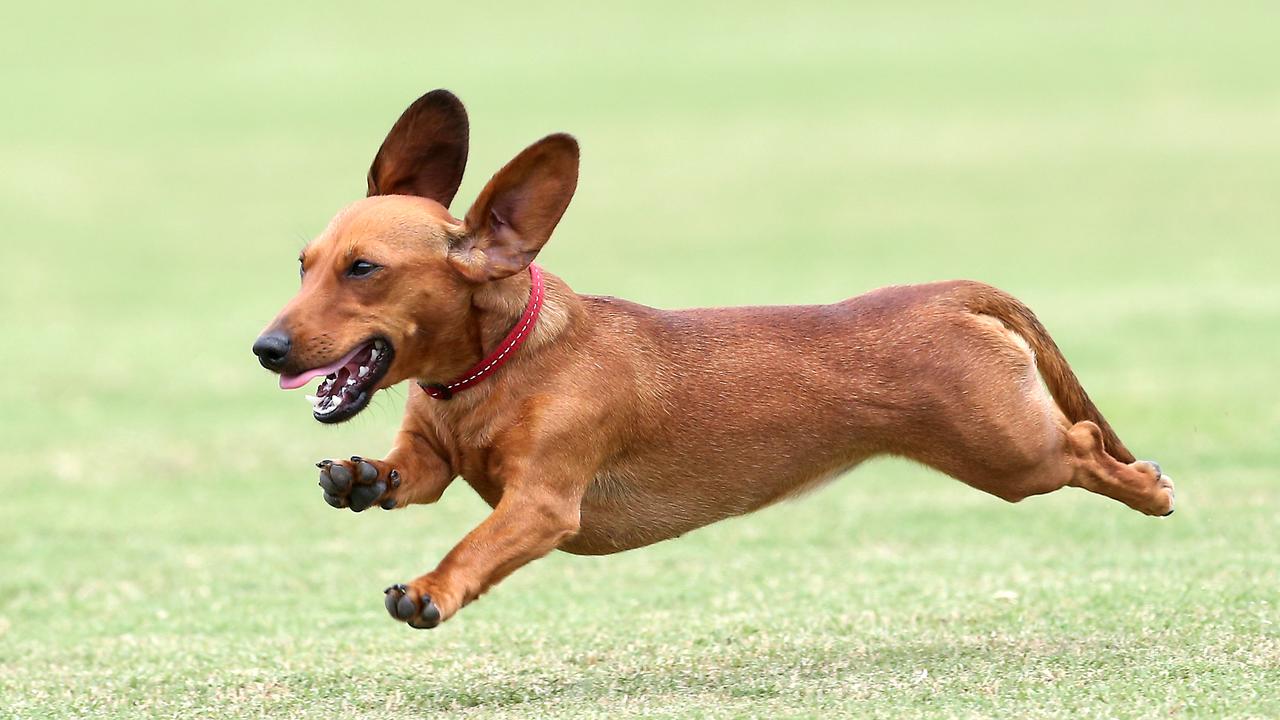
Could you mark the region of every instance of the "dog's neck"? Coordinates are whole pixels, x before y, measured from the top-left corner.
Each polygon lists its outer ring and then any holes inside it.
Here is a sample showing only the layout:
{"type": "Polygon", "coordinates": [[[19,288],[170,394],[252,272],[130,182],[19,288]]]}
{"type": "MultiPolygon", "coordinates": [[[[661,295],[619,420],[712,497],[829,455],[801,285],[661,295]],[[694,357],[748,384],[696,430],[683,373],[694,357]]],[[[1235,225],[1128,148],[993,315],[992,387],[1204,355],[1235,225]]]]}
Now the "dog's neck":
{"type": "MultiPolygon", "coordinates": [[[[477,289],[472,297],[476,360],[482,357],[503,340],[525,310],[531,296],[531,272],[527,269],[510,277],[484,284],[477,289]]],[[[542,274],[545,286],[544,303],[532,335],[521,351],[532,350],[560,335],[566,328],[578,304],[576,295],[557,277],[543,270],[542,274]]]]}
{"type": "MultiPolygon", "coordinates": [[[[508,339],[509,335],[525,316],[533,297],[531,273],[526,270],[513,276],[484,284],[475,290],[471,299],[472,310],[467,333],[466,367],[471,369],[508,339]]],[[[521,360],[538,353],[566,331],[579,311],[579,299],[560,279],[543,271],[541,301],[529,335],[506,362],[512,365],[521,364],[521,360]]],[[[419,383],[448,383],[456,377],[419,379],[419,383]]],[[[467,395],[488,395],[480,390],[487,382],[478,382],[467,395]]]]}

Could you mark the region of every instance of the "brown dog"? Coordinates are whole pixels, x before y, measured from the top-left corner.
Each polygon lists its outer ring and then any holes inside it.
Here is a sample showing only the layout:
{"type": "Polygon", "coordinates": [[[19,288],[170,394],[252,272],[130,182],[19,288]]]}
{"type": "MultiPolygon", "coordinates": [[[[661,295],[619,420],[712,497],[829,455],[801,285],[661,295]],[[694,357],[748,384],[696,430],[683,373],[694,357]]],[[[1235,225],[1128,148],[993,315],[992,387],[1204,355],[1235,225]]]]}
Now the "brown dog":
{"type": "Polygon", "coordinates": [[[569,135],[551,135],[528,147],[493,177],[461,222],[446,211],[462,178],[468,147],[468,122],[460,101],[441,89],[417,99],[394,125],[371,165],[367,197],[342,210],[301,255],[302,287],[253,346],[261,361],[288,389],[325,375],[313,405],[316,420],[336,423],[357,414],[377,390],[414,379],[401,429],[385,460],[322,461],[321,480],[329,504],[359,511],[377,504],[388,509],[436,501],[455,477],[462,476],[494,511],[459,543],[432,572],[385,592],[391,616],[415,627],[434,627],[514,570],[554,549],[581,554],[606,554],[643,546],[792,496],[879,454],[909,457],[1010,502],[1072,485],[1105,495],[1152,516],[1173,512],[1173,485],[1154,462],[1135,461],[1086,394],[1055,344],[1029,309],[1002,291],[968,280],[886,288],[832,305],[663,311],[612,298],[580,295],[531,264],[565,211],[577,186],[578,146],[569,135]]]}

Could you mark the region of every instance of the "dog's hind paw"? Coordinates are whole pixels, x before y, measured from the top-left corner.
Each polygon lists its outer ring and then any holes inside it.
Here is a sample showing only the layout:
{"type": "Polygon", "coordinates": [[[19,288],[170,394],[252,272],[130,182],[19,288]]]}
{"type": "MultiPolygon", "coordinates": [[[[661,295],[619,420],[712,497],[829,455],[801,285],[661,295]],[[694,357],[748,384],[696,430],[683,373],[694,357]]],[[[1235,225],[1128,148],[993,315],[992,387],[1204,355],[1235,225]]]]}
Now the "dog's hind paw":
{"type": "Polygon", "coordinates": [[[1156,516],[1165,517],[1173,514],[1175,509],[1175,488],[1171,477],[1163,473],[1160,463],[1148,460],[1139,462],[1149,467],[1156,478],[1154,492],[1154,508],[1148,513],[1156,516]]]}
{"type": "Polygon", "coordinates": [[[1168,501],[1168,507],[1167,511],[1162,513],[1160,517],[1166,517],[1172,515],[1175,510],[1175,503],[1176,495],[1173,480],[1167,475],[1161,474],[1158,483],[1158,487],[1167,493],[1168,501]]]}
{"type": "Polygon", "coordinates": [[[399,472],[378,460],[366,460],[358,456],[353,456],[348,460],[324,460],[316,464],[320,471],[318,483],[324,492],[324,500],[334,508],[349,508],[355,512],[360,512],[376,504],[385,509],[393,509],[398,506],[395,494],[401,483],[399,472]]]}
{"type": "Polygon", "coordinates": [[[421,595],[416,600],[413,596],[414,592],[407,586],[403,584],[397,584],[385,589],[384,605],[392,618],[404,622],[410,626],[419,629],[430,629],[439,625],[442,618],[441,612],[429,596],[421,595]]]}

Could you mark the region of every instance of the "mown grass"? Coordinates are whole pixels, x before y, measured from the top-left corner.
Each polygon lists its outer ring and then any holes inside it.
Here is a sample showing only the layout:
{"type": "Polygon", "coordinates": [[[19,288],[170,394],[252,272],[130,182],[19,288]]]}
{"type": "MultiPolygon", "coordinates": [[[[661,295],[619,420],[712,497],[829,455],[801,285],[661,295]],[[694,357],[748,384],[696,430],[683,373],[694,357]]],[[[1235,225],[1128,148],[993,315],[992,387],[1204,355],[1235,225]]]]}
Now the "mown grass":
{"type": "Polygon", "coordinates": [[[1274,9],[1256,4],[1079,3],[1049,11],[999,3],[853,4],[442,7],[408,4],[338,10],[306,4],[31,6],[7,8],[0,71],[7,98],[0,122],[2,223],[0,446],[0,714],[17,717],[128,716],[808,717],[1009,716],[1013,717],[1280,716],[1278,393],[1280,108],[1274,9]],[[805,498],[650,548],[609,558],[550,557],[525,569],[436,632],[415,634],[383,617],[380,588],[428,569],[487,509],[460,483],[439,506],[392,514],[340,515],[320,502],[310,462],[326,455],[385,452],[404,396],[394,392],[342,429],[321,428],[252,361],[247,345],[294,287],[293,253],[343,203],[361,194],[365,167],[390,122],[411,98],[436,85],[455,89],[473,112],[471,169],[459,197],[463,207],[495,168],[540,134],[569,129],[585,147],[581,190],[541,262],[576,287],[664,306],[833,300],[883,284],[973,276],[1009,288],[1037,310],[1128,445],[1161,463],[1179,481],[1179,513],[1159,522],[1074,490],[1009,506],[907,463],[879,461],[805,498]]]}

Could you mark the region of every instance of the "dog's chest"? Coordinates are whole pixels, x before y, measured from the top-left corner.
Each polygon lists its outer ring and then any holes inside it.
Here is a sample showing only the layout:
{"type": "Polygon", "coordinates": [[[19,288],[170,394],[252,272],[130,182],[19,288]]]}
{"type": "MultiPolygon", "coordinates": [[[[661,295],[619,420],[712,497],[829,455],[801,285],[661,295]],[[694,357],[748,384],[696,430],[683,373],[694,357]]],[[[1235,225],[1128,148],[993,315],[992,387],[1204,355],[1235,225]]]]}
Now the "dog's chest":
{"type": "Polygon", "coordinates": [[[479,450],[460,454],[453,459],[453,466],[458,475],[491,507],[496,507],[503,494],[503,486],[499,479],[499,475],[490,471],[490,455],[487,451],[479,450]]]}

